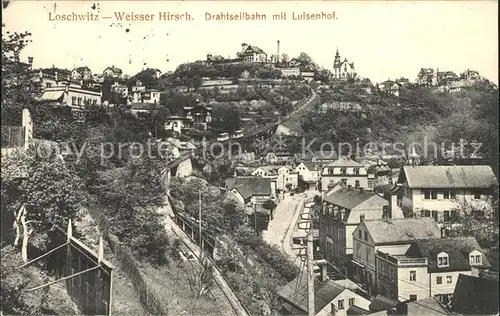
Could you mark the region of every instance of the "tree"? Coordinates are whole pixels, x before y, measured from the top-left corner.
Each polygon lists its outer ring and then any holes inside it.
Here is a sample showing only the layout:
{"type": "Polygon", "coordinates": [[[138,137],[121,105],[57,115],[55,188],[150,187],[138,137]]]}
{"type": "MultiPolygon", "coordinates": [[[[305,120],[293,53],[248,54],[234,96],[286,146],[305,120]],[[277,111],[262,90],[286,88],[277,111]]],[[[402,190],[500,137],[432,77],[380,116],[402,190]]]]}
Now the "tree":
{"type": "Polygon", "coordinates": [[[20,57],[21,52],[32,40],[29,39],[31,34],[27,32],[22,33],[12,32],[2,32],[2,72],[1,119],[2,125],[20,125],[22,109],[26,107],[33,101],[33,96],[38,95],[41,91],[41,85],[35,78],[31,70],[31,64],[21,62],[20,57]]]}
{"type": "Polygon", "coordinates": [[[14,199],[6,195],[9,191],[2,188],[2,199],[6,199],[11,202],[1,212],[13,212],[15,224],[20,228],[14,243],[16,247],[22,229],[23,239],[22,255],[25,263],[28,259],[27,249],[29,237],[37,237],[32,241],[41,245],[44,241],[51,240],[56,230],[55,226],[66,227],[69,219],[76,218],[84,199],[83,190],[83,181],[75,174],[74,169],[52,153],[54,149],[43,148],[39,146],[36,150],[32,147],[27,155],[20,153],[6,158],[2,163],[2,178],[2,187],[6,188],[15,181],[20,170],[25,170],[28,178],[17,185],[18,196],[14,199]]]}
{"type": "Polygon", "coordinates": [[[243,207],[236,201],[232,199],[226,199],[223,203],[223,207],[225,228],[228,231],[233,231],[237,230],[240,226],[244,224],[245,220],[245,213],[243,207]]]}
{"type": "Polygon", "coordinates": [[[319,68],[317,65],[307,53],[302,52],[297,58],[301,63],[301,71],[314,71],[319,68]]]}
{"type": "Polygon", "coordinates": [[[289,56],[287,54],[283,53],[281,56],[281,60],[280,61],[285,64],[289,62],[290,60],[289,56]]]}
{"type": "Polygon", "coordinates": [[[219,133],[226,132],[232,133],[240,128],[240,115],[237,109],[228,104],[218,106],[213,109],[212,116],[213,120],[212,121],[212,128],[219,133]]]}
{"type": "Polygon", "coordinates": [[[20,33],[7,31],[2,33],[2,108],[12,106],[22,107],[28,102],[32,101],[32,96],[40,92],[41,87],[39,83],[35,82],[34,77],[31,71],[31,65],[26,63],[21,62],[20,57],[21,52],[32,40],[28,38],[32,35],[28,32],[20,33]]]}

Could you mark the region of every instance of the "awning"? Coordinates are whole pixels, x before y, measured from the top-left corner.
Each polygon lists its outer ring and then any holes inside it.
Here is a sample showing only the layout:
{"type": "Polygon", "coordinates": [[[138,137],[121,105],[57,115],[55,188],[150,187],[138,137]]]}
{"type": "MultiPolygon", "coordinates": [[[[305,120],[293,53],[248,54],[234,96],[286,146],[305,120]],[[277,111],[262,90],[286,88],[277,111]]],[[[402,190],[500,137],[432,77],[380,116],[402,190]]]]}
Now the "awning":
{"type": "Polygon", "coordinates": [[[41,98],[43,100],[47,100],[56,101],[62,98],[64,91],[48,91],[44,92],[41,98]]]}

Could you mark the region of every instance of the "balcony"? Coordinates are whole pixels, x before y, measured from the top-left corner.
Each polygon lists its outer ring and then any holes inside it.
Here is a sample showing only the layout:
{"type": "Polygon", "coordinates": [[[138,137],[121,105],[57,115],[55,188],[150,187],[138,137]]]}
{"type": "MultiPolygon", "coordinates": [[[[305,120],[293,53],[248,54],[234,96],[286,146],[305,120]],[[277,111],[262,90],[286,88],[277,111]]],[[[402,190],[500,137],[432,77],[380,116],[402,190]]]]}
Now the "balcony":
{"type": "Polygon", "coordinates": [[[397,258],[397,262],[398,266],[403,266],[412,265],[410,266],[418,265],[427,266],[428,262],[427,258],[397,258]]]}
{"type": "Polygon", "coordinates": [[[428,258],[414,258],[408,257],[401,255],[392,255],[378,251],[377,252],[376,256],[380,259],[388,261],[398,266],[416,266],[414,265],[423,266],[427,266],[428,262],[428,258]]]}

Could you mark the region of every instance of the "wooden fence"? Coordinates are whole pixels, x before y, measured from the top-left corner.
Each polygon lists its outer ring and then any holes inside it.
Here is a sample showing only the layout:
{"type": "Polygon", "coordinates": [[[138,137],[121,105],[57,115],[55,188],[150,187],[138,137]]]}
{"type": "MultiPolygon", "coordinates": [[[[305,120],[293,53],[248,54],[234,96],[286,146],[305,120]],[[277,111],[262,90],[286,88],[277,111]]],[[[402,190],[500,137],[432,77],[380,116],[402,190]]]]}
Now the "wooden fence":
{"type": "Polygon", "coordinates": [[[122,245],[117,237],[109,233],[109,228],[112,224],[107,219],[103,217],[99,210],[89,208],[89,212],[93,218],[97,221],[104,239],[108,242],[116,259],[120,264],[120,268],[132,282],[134,290],[139,296],[141,304],[145,310],[154,315],[168,315],[168,307],[158,298],[159,296],[152,289],[145,280],[140,271],[137,262],[131,253],[122,245]]]}

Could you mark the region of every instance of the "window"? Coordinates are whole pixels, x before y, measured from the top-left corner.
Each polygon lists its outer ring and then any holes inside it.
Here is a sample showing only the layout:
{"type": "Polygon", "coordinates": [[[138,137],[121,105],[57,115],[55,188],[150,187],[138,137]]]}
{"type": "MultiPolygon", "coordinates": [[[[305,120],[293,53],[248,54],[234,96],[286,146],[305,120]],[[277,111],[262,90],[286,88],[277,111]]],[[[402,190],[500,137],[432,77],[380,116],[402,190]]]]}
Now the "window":
{"type": "Polygon", "coordinates": [[[82,99],[83,98],[79,97],[77,99],[77,105],[80,106],[81,104],[82,99]]]}
{"type": "Polygon", "coordinates": [[[448,255],[445,253],[439,253],[437,257],[438,267],[448,267],[449,265],[448,259],[448,255]]]}
{"type": "Polygon", "coordinates": [[[368,249],[366,249],[365,254],[365,260],[368,261],[369,261],[370,257],[370,250],[368,249]]]}
{"type": "Polygon", "coordinates": [[[347,179],[343,178],[345,179],[341,179],[341,180],[345,186],[347,183],[347,179]]]}
{"type": "Polygon", "coordinates": [[[349,298],[349,306],[353,306],[355,303],[355,298],[349,298]]]}
{"type": "Polygon", "coordinates": [[[367,241],[368,241],[368,234],[366,230],[364,233],[364,240],[367,241]]]}
{"type": "Polygon", "coordinates": [[[474,199],[481,199],[481,193],[477,191],[475,191],[474,194],[474,199]]]}
{"type": "Polygon", "coordinates": [[[482,264],[482,260],[481,255],[477,255],[475,256],[476,260],[475,259],[476,263],[477,264],[482,264]]]}
{"type": "Polygon", "coordinates": [[[52,83],[48,82],[46,84],[46,88],[50,88],[52,85],[52,83]]]}
{"type": "Polygon", "coordinates": [[[416,282],[416,271],[413,271],[413,270],[409,272],[409,281],[416,282]]]}
{"type": "Polygon", "coordinates": [[[359,180],[355,180],[355,187],[358,188],[360,187],[360,181],[359,180]]]}
{"type": "Polygon", "coordinates": [[[354,174],[359,175],[359,168],[354,168],[354,174]]]}
{"type": "Polygon", "coordinates": [[[430,194],[431,196],[430,190],[424,190],[424,199],[430,199],[430,194]]]}
{"type": "Polygon", "coordinates": [[[452,282],[452,276],[447,276],[446,279],[448,284],[451,284],[452,282]]]}
{"type": "Polygon", "coordinates": [[[436,279],[436,284],[442,284],[442,276],[437,276],[436,279]]]}
{"type": "Polygon", "coordinates": [[[420,212],[422,217],[430,217],[431,213],[429,210],[421,210],[421,212],[420,212]]]}
{"type": "Polygon", "coordinates": [[[431,199],[437,199],[437,191],[431,191],[431,199]]]}
{"type": "Polygon", "coordinates": [[[344,309],[344,300],[338,300],[338,309],[340,310],[344,309]]]}
{"type": "Polygon", "coordinates": [[[432,210],[434,211],[431,211],[432,216],[435,221],[437,222],[438,220],[438,211],[436,210],[432,210]]]}
{"type": "Polygon", "coordinates": [[[456,199],[456,192],[452,190],[450,190],[450,195],[452,199],[456,199]]]}
{"type": "Polygon", "coordinates": [[[445,190],[443,193],[443,198],[445,199],[449,199],[450,197],[450,192],[449,190],[445,190]]]}
{"type": "Polygon", "coordinates": [[[368,188],[373,188],[374,181],[373,180],[369,180],[368,183],[368,188]]]}
{"type": "Polygon", "coordinates": [[[450,212],[449,210],[445,210],[444,213],[444,220],[445,222],[449,222],[450,220],[450,212]]]}
{"type": "Polygon", "coordinates": [[[451,221],[454,222],[458,222],[459,219],[458,212],[459,211],[453,210],[451,212],[451,221]]]}
{"type": "Polygon", "coordinates": [[[364,231],[360,230],[358,232],[358,238],[361,239],[362,239],[362,236],[363,232],[364,231]]]}
{"type": "Polygon", "coordinates": [[[365,219],[365,215],[363,214],[361,215],[360,216],[360,222],[364,221],[365,219]]]}
{"type": "Polygon", "coordinates": [[[409,299],[412,301],[417,301],[417,295],[409,295],[409,299]]]}
{"type": "Polygon", "coordinates": [[[341,168],[340,171],[341,169],[341,174],[345,175],[346,174],[346,170],[348,169],[345,168],[341,168]]]}
{"type": "Polygon", "coordinates": [[[76,97],[73,96],[72,99],[72,105],[76,105],[76,101],[77,103],[76,98],[76,97]]]}

